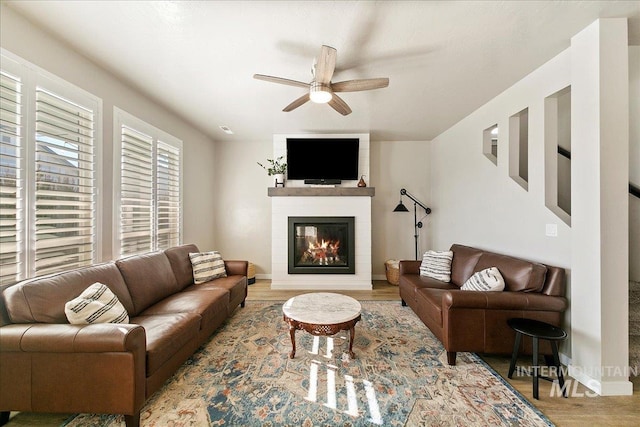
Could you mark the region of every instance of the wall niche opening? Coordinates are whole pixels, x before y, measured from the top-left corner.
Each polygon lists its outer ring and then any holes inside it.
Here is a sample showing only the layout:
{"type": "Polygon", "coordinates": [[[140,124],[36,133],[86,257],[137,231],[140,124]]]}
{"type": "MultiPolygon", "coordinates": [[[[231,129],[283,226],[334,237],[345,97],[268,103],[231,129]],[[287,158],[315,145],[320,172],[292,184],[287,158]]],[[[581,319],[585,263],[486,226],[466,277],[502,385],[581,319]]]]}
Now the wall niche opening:
{"type": "Polygon", "coordinates": [[[528,131],[529,123],[528,107],[513,115],[509,119],[509,176],[522,187],[528,191],[528,154],[529,138],[528,131]]]}
{"type": "Polygon", "coordinates": [[[545,138],[545,205],[567,224],[571,225],[571,87],[569,86],[545,98],[544,106],[545,120],[544,130],[545,138]]]}
{"type": "Polygon", "coordinates": [[[499,130],[497,124],[496,124],[488,128],[483,131],[483,154],[497,166],[498,150],[498,134],[499,130]]]}

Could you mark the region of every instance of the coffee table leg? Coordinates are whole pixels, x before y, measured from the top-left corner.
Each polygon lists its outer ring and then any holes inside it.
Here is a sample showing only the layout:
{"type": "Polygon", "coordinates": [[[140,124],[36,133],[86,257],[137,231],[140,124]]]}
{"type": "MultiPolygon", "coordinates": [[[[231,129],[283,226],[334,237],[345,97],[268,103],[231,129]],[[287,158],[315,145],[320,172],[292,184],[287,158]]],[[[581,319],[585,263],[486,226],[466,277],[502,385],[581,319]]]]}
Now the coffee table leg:
{"type": "Polygon", "coordinates": [[[349,331],[350,333],[349,349],[348,353],[351,359],[355,359],[355,355],[352,349],[354,341],[355,333],[355,326],[352,326],[349,331]]]}
{"type": "Polygon", "coordinates": [[[293,324],[289,324],[289,332],[292,344],[292,350],[289,354],[289,358],[294,358],[296,352],[295,333],[296,329],[293,324]]]}

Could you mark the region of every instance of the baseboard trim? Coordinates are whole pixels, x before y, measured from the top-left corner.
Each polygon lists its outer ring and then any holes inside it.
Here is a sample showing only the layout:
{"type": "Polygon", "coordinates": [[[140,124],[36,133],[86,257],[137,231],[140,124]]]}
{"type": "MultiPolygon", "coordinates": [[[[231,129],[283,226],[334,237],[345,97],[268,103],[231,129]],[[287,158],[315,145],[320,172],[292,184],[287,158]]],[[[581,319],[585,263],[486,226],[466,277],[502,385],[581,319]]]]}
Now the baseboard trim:
{"type": "Polygon", "coordinates": [[[582,367],[577,367],[569,364],[568,369],[569,375],[588,388],[600,396],[626,396],[633,395],[633,383],[628,380],[604,381],[594,378],[588,374],[590,373],[582,367]]]}

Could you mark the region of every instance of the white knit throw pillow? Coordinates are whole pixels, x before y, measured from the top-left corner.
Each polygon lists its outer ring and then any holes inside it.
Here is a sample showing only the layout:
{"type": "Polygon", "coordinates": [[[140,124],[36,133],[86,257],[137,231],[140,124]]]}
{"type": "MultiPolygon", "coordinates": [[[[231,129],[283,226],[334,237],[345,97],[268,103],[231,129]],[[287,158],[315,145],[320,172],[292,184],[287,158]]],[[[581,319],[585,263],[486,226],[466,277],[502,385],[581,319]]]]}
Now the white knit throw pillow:
{"type": "Polygon", "coordinates": [[[423,259],[420,268],[420,275],[446,282],[450,282],[451,278],[451,265],[453,257],[453,251],[437,251],[429,250],[423,255],[423,259]]]}
{"type": "Polygon", "coordinates": [[[466,281],[461,288],[462,290],[481,291],[503,291],[505,287],[505,282],[499,270],[495,267],[491,267],[484,270],[477,272],[466,281]]]}
{"type": "Polygon", "coordinates": [[[107,286],[101,283],[95,283],[91,285],[77,297],[65,304],[65,314],[70,324],[114,323],[129,323],[129,317],[127,311],[117,298],[107,286]]]}
{"type": "Polygon", "coordinates": [[[195,284],[199,284],[219,278],[227,277],[225,265],[220,253],[217,251],[210,251],[212,252],[192,253],[188,253],[192,264],[194,281],[195,284]]]}

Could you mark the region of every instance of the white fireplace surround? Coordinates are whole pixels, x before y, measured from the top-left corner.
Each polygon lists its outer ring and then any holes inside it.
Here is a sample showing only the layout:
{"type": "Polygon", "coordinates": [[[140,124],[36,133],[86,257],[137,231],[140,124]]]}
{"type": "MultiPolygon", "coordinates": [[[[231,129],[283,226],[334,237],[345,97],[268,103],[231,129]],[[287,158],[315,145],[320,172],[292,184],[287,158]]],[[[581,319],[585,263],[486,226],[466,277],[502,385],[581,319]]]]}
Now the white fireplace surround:
{"type": "Polygon", "coordinates": [[[372,290],[371,265],[371,197],[361,196],[292,197],[272,197],[272,289],[293,289],[324,290],[372,290]],[[354,216],[355,248],[355,274],[288,274],[288,217],[303,217],[304,216],[324,217],[347,216],[354,216]]]}
{"type": "MultiPolygon", "coordinates": [[[[325,291],[330,290],[372,290],[371,233],[371,195],[342,195],[340,188],[357,186],[357,180],[353,181],[345,181],[335,189],[335,195],[305,195],[299,192],[295,195],[271,197],[272,207],[272,289],[305,290],[325,291]],[[354,217],[355,247],[355,274],[288,274],[288,217],[319,217],[331,217],[350,216],[354,217]]],[[[359,175],[369,176],[369,134],[279,134],[274,136],[274,157],[286,156],[286,138],[359,138],[359,175]]],[[[303,181],[286,181],[286,187],[305,187],[303,181]]]]}

